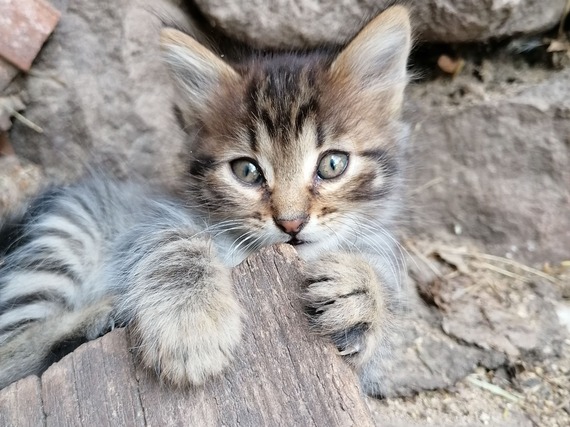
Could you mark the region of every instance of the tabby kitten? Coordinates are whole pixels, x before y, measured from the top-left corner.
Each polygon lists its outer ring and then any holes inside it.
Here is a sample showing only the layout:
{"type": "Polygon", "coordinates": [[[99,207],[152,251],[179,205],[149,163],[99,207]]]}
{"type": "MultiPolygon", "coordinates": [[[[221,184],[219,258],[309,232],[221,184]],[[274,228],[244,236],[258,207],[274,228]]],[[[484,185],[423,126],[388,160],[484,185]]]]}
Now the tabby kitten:
{"type": "Polygon", "coordinates": [[[38,374],[76,342],[94,339],[118,324],[129,323],[143,365],[155,368],[161,378],[175,386],[199,384],[228,366],[242,333],[242,311],[232,288],[230,269],[263,246],[290,242],[307,265],[306,299],[315,330],[333,340],[342,355],[359,370],[365,389],[375,391],[369,365],[383,355],[385,340],[402,301],[401,272],[392,231],[402,196],[400,148],[407,135],[399,117],[406,80],[406,64],[410,46],[410,26],[406,9],[395,6],[374,19],[337,55],[318,52],[259,55],[239,64],[229,64],[188,36],[172,29],[164,29],[160,38],[165,60],[178,87],[180,111],[189,133],[184,195],[179,201],[132,182],[119,182],[103,177],[92,177],[72,186],[53,189],[33,200],[24,214],[5,221],[0,230],[3,262],[0,266],[0,388],[29,374],[38,374]]]}

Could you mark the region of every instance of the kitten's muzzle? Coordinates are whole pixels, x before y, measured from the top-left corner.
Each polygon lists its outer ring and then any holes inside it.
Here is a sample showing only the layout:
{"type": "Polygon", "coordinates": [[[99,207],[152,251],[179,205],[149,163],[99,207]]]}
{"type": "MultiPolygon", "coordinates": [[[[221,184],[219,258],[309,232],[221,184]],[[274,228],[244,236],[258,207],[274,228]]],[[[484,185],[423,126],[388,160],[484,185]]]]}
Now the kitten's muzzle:
{"type": "Polygon", "coordinates": [[[305,243],[307,242],[298,239],[294,237],[287,242],[287,243],[293,246],[297,246],[305,243]]]}

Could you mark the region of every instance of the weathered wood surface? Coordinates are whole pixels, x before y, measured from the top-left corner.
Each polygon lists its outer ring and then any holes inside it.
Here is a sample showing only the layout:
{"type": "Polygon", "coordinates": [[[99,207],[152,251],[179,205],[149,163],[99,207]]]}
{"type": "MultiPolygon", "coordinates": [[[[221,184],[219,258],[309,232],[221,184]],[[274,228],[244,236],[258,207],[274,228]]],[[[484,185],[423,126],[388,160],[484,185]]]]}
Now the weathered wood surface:
{"type": "Polygon", "coordinates": [[[268,250],[248,260],[234,271],[234,278],[239,296],[248,314],[243,344],[238,351],[232,367],[223,375],[208,382],[205,386],[186,391],[176,391],[160,385],[153,375],[136,364],[129,349],[128,331],[117,330],[95,341],[84,345],[48,369],[41,378],[30,377],[13,384],[0,392],[0,426],[217,426],[373,426],[372,417],[358,388],[356,377],[328,342],[310,334],[302,309],[299,266],[292,248],[283,246],[268,250]]]}

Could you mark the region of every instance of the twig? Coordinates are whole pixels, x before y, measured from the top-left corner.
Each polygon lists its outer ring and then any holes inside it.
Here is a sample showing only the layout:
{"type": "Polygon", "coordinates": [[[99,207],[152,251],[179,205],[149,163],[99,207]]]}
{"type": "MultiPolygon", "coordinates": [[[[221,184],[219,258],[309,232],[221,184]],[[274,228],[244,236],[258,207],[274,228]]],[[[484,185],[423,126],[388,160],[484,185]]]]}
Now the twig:
{"type": "Polygon", "coordinates": [[[443,181],[443,177],[439,176],[410,191],[410,195],[414,195],[419,193],[424,190],[436,185],[443,181]]]}
{"type": "Polygon", "coordinates": [[[501,268],[489,263],[483,262],[473,262],[472,265],[478,268],[487,269],[498,273],[511,278],[519,280],[526,283],[529,280],[525,277],[501,268]]]}
{"type": "Polygon", "coordinates": [[[471,375],[466,377],[467,381],[476,386],[486,390],[492,393],[505,398],[515,403],[517,403],[525,397],[513,394],[505,390],[500,387],[482,380],[478,379],[471,375]]]}
{"type": "Polygon", "coordinates": [[[9,110],[12,116],[14,117],[21,122],[21,123],[30,128],[38,133],[43,133],[44,131],[42,128],[30,120],[25,117],[15,110],[10,108],[9,110]]]}
{"type": "Polygon", "coordinates": [[[439,279],[443,279],[443,275],[435,265],[420,251],[408,240],[409,241],[405,241],[405,246],[407,246],[411,252],[423,262],[439,279]]]}
{"type": "Polygon", "coordinates": [[[465,250],[457,249],[450,247],[443,247],[442,249],[445,251],[456,254],[469,256],[475,258],[499,262],[518,268],[528,273],[533,274],[551,282],[557,284],[558,280],[554,277],[548,274],[534,268],[525,265],[519,262],[506,258],[489,254],[480,253],[476,252],[472,252],[465,250]]]}

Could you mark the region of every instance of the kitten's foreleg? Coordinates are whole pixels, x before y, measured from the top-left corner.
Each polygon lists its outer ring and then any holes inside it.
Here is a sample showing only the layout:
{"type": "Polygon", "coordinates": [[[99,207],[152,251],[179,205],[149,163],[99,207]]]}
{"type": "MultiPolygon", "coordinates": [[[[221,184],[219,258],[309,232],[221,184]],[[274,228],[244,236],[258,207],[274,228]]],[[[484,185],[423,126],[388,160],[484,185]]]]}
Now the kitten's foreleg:
{"type": "Polygon", "coordinates": [[[183,387],[192,384],[201,384],[209,376],[220,373],[229,363],[234,349],[240,341],[242,325],[242,310],[235,297],[229,268],[225,267],[217,258],[211,243],[206,237],[195,237],[191,230],[162,230],[148,236],[131,249],[131,254],[125,258],[123,267],[126,280],[126,287],[120,309],[127,318],[131,319],[131,332],[143,365],[156,370],[162,378],[173,385],[183,387]]]}
{"type": "Polygon", "coordinates": [[[387,274],[380,274],[383,269],[382,260],[349,253],[334,253],[308,265],[306,273],[308,284],[305,297],[314,329],[320,334],[331,338],[345,359],[359,370],[374,357],[382,357],[387,349],[389,336],[394,324],[394,310],[396,295],[399,284],[390,282],[398,279],[388,273],[389,268],[384,268],[387,274]],[[376,260],[376,266],[371,266],[376,260]]]}

